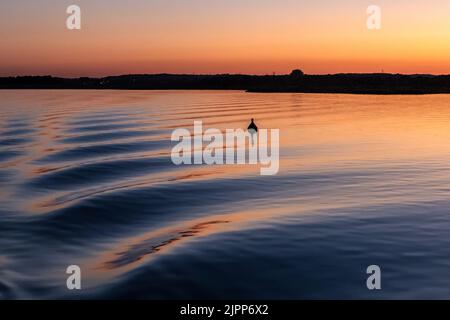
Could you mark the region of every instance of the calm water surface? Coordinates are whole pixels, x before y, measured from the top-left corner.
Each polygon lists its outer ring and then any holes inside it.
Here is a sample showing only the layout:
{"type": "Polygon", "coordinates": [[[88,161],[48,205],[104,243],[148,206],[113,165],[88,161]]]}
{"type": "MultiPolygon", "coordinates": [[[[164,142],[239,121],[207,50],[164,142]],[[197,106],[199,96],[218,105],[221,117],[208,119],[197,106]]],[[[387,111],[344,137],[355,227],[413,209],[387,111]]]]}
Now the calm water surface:
{"type": "Polygon", "coordinates": [[[311,94],[258,94],[216,91],[0,91],[0,298],[212,298],[450,298],[450,95],[416,96],[382,96],[311,94]],[[260,176],[258,166],[174,166],[170,159],[170,135],[175,128],[192,128],[193,120],[202,120],[205,128],[244,128],[253,116],[260,128],[280,128],[280,172],[274,176],[260,176]],[[82,268],[82,290],[75,292],[66,290],[66,266],[77,264],[82,268]],[[382,291],[369,291],[366,287],[366,267],[374,263],[382,268],[382,291]]]}

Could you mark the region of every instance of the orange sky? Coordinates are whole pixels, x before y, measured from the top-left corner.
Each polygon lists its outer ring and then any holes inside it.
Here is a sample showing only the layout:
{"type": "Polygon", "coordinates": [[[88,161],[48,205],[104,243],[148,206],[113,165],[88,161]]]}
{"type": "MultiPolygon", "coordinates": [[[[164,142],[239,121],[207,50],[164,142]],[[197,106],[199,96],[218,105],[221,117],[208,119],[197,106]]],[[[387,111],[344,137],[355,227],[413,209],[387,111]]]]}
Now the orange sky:
{"type": "Polygon", "coordinates": [[[0,75],[49,74],[63,76],[95,76],[132,73],[251,73],[255,74],[288,73],[291,69],[299,67],[307,73],[372,72],[428,73],[445,74],[450,73],[450,0],[384,0],[368,1],[354,0],[328,1],[280,0],[276,1],[262,0],[91,0],[66,1],[56,0],[17,0],[0,3],[0,75]],[[78,4],[82,11],[82,30],[70,31],[65,27],[66,9],[69,4],[78,4]],[[366,9],[371,4],[378,4],[382,10],[382,30],[375,31],[366,29],[366,9]]]}

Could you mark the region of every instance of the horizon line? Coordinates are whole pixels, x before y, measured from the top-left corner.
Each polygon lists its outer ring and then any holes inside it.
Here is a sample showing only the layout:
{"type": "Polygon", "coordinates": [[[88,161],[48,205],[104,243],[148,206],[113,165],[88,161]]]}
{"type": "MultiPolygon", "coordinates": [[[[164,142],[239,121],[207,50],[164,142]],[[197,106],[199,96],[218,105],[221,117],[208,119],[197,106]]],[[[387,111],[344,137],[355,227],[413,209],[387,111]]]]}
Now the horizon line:
{"type": "MultiPolygon", "coordinates": [[[[67,79],[79,79],[83,78],[98,79],[111,77],[132,76],[158,76],[162,75],[185,76],[256,76],[262,77],[267,76],[290,76],[290,73],[270,73],[262,74],[240,73],[177,73],[159,72],[157,73],[132,73],[116,74],[100,76],[63,76],[48,74],[40,74],[18,75],[1,75],[0,78],[10,78],[33,77],[47,77],[67,79]]],[[[405,73],[393,72],[395,73],[387,72],[341,72],[337,73],[326,73],[312,74],[304,73],[303,76],[323,76],[346,75],[392,75],[415,76],[449,76],[450,73],[443,73],[439,74],[431,73],[405,73]]]]}

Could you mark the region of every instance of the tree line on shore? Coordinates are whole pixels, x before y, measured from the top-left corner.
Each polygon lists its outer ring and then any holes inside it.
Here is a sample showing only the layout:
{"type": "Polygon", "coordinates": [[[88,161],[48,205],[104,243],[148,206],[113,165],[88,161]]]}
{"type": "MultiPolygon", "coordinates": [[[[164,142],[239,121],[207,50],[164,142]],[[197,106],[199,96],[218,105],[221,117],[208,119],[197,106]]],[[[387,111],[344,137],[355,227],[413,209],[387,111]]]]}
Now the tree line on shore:
{"type": "Polygon", "coordinates": [[[311,75],[304,74],[301,70],[297,69],[290,74],[284,75],[254,75],[232,74],[203,75],[183,74],[149,74],[113,76],[97,78],[84,77],[76,78],[65,78],[49,76],[32,76],[0,77],[0,89],[118,89],[129,90],[184,89],[191,90],[244,90],[252,92],[289,92],[322,93],[398,94],[450,93],[450,75],[413,75],[391,74],[384,73],[311,75]]]}

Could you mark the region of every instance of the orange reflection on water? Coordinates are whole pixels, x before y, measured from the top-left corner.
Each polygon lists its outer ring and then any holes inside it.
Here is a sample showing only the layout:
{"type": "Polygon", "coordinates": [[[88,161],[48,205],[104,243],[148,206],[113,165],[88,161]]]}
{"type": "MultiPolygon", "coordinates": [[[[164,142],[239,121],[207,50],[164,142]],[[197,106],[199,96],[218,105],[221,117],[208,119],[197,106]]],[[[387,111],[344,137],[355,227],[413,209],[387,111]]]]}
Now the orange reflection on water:
{"type": "MultiPolygon", "coordinates": [[[[19,94],[14,91],[0,91],[0,101],[5,118],[34,112],[29,126],[37,130],[17,136],[33,139],[29,143],[7,146],[4,150],[21,151],[17,157],[0,162],[1,169],[7,171],[0,190],[1,203],[16,212],[31,215],[49,228],[45,219],[57,216],[61,221],[83,209],[84,200],[97,208],[101,215],[109,204],[101,201],[104,194],[112,202],[117,194],[122,206],[135,199],[122,191],[150,191],[154,188],[178,188],[188,200],[201,195],[219,204],[212,209],[204,208],[202,200],[182,211],[174,204],[170,209],[176,213],[172,217],[145,215],[152,209],[144,206],[133,208],[126,236],[115,234],[116,238],[100,243],[92,243],[90,238],[79,239],[89,244],[77,259],[85,272],[87,286],[113,278],[165,254],[170,254],[193,239],[252,227],[303,215],[329,209],[366,207],[372,205],[401,204],[431,201],[448,200],[450,175],[450,95],[394,96],[316,94],[259,94],[231,91],[30,91],[19,94]],[[280,129],[280,170],[277,176],[261,177],[258,165],[175,166],[170,161],[171,143],[152,148],[133,149],[134,143],[144,141],[168,142],[172,130],[182,127],[192,130],[193,120],[202,120],[204,129],[215,128],[220,130],[245,128],[253,117],[260,128],[280,129]],[[190,193],[190,188],[202,182],[219,185],[212,195],[190,193]],[[65,137],[83,138],[93,133],[106,133],[120,134],[110,138],[88,141],[66,142],[65,137]],[[138,138],[127,135],[130,127],[119,127],[117,123],[136,125],[135,129],[150,133],[138,138]],[[143,167],[141,160],[149,160],[164,159],[153,167],[143,167]],[[232,198],[221,188],[220,181],[230,190],[242,190],[232,198]],[[112,153],[98,153],[105,146],[115,146],[112,153]],[[239,188],[242,181],[251,181],[243,188],[239,188]],[[133,167],[140,162],[141,168],[133,167]]],[[[67,228],[81,228],[86,221],[69,220],[67,228]]],[[[112,218],[107,225],[113,232],[117,222],[112,218]]]]}
{"type": "Polygon", "coordinates": [[[192,238],[206,237],[211,235],[225,232],[241,230],[256,223],[270,219],[280,218],[284,215],[292,214],[293,211],[300,213],[306,211],[306,208],[296,207],[292,208],[270,208],[255,210],[246,210],[234,213],[224,214],[212,214],[214,221],[207,217],[198,218],[154,230],[137,236],[124,239],[117,243],[114,243],[108,250],[104,250],[102,254],[86,261],[82,264],[87,272],[87,280],[88,285],[110,278],[114,278],[117,274],[121,274],[134,269],[139,265],[147,263],[154,257],[161,254],[169,254],[178,247],[188,242],[192,238]]]}
{"type": "MultiPolygon", "coordinates": [[[[13,168],[18,171],[21,181],[15,181],[19,184],[48,175],[114,160],[141,158],[160,156],[170,157],[170,145],[162,149],[127,153],[118,153],[97,157],[94,152],[78,158],[42,163],[38,162],[43,158],[79,148],[149,140],[169,141],[171,130],[179,128],[192,129],[194,120],[203,120],[203,129],[216,128],[223,132],[227,129],[246,128],[250,119],[254,117],[259,128],[280,129],[280,175],[311,170],[342,170],[369,165],[423,161],[446,158],[450,153],[450,103],[447,95],[397,96],[314,94],[261,94],[232,91],[101,91],[31,90],[21,91],[7,90],[1,92],[3,113],[23,116],[32,113],[30,126],[37,131],[21,136],[33,138],[31,143],[16,147],[26,153],[0,164],[1,168],[13,168]],[[108,125],[123,124],[136,124],[135,130],[166,130],[138,138],[126,137],[127,127],[98,132],[125,133],[124,137],[108,140],[74,143],[61,143],[65,137],[81,137],[94,133],[97,119],[108,125]],[[81,121],[78,125],[70,124],[74,120],[81,121]],[[83,131],[88,124],[89,131],[83,131]]],[[[163,169],[149,174],[123,175],[105,182],[98,182],[93,179],[91,183],[82,185],[68,183],[66,188],[27,197],[21,201],[24,211],[42,214],[67,206],[76,201],[102,193],[155,184],[182,181],[202,180],[259,175],[259,166],[224,165],[203,167],[193,166],[183,166],[174,170],[163,169]]],[[[12,184],[7,193],[14,192],[12,184]]]]}

